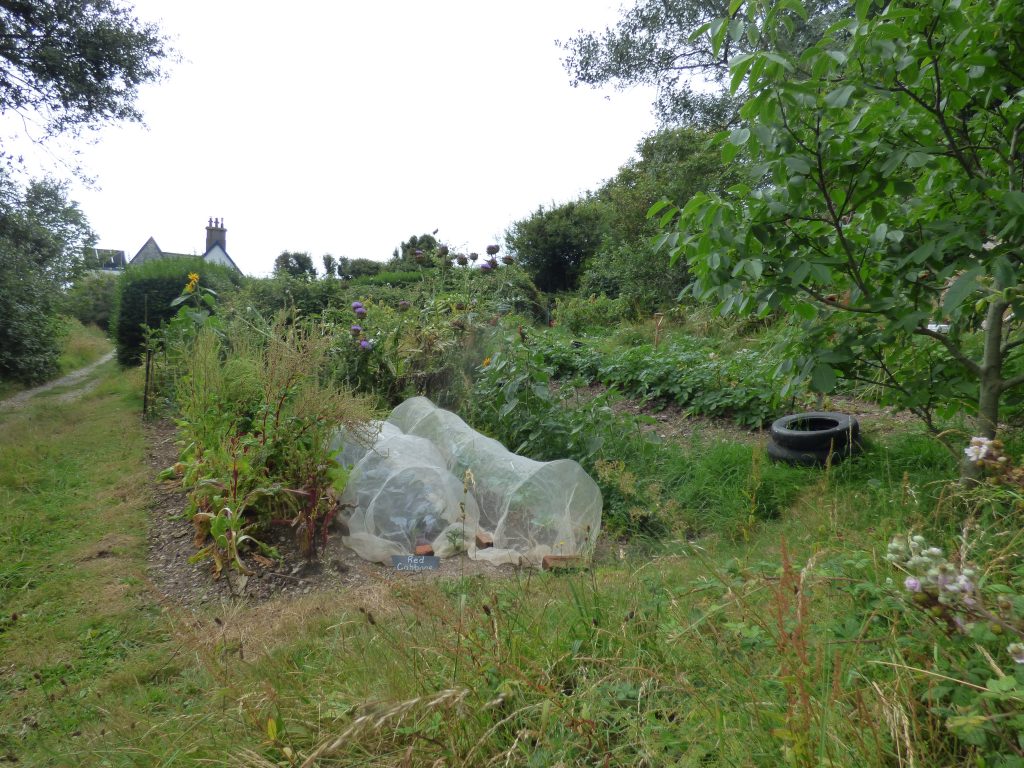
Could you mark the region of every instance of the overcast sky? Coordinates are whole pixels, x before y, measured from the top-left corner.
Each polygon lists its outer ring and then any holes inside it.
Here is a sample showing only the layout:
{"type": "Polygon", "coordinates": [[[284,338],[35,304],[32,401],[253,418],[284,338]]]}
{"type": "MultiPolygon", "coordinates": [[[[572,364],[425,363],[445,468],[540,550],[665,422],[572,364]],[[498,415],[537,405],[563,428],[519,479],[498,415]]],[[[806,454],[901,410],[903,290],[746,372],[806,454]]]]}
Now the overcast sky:
{"type": "Polygon", "coordinates": [[[397,0],[388,3],[296,1],[290,3],[136,0],[139,17],[159,22],[181,55],[164,82],[144,89],[140,102],[147,126],[105,127],[97,144],[85,148],[82,161],[99,186],[91,190],[76,184],[73,193],[99,235],[99,246],[125,250],[130,259],[151,234],[165,251],[203,252],[208,218],[221,217],[227,229],[227,251],[247,275],[267,274],[281,250],[308,251],[320,269],[322,253],[385,260],[404,238],[438,229],[438,237],[455,247],[479,251],[539,205],[570,200],[599,185],[633,155],[637,142],[655,127],[649,90],[607,91],[571,87],[556,40],[615,22],[620,3],[601,0],[521,0],[501,3],[478,0],[397,0]]]}

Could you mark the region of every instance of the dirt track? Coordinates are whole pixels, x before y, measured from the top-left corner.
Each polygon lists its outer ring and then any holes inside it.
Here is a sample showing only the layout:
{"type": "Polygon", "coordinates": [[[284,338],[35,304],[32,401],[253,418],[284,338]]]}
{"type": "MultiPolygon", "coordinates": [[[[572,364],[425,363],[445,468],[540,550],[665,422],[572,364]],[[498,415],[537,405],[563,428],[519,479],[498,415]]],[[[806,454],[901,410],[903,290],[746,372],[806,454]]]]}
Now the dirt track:
{"type": "MultiPolygon", "coordinates": [[[[5,400],[0,401],[0,410],[17,410],[26,406],[34,396],[59,387],[72,386],[84,381],[96,369],[113,358],[114,351],[108,353],[93,363],[60,378],[31,389],[25,390],[5,400]]],[[[84,394],[91,388],[90,383],[60,395],[56,402],[66,402],[84,394]]]]}

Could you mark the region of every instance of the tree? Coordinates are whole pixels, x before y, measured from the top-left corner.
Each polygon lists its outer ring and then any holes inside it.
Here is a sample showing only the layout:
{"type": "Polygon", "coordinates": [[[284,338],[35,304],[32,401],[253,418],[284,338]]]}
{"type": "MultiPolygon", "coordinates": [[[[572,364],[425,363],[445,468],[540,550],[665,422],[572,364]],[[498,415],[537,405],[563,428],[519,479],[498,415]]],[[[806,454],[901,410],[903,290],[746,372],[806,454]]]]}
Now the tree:
{"type": "Polygon", "coordinates": [[[645,316],[675,301],[688,281],[685,265],[680,264],[666,272],[663,261],[655,257],[650,245],[651,236],[657,232],[657,224],[644,216],[648,209],[660,199],[671,199],[682,205],[698,192],[722,192],[740,179],[736,166],[723,163],[718,149],[710,135],[690,128],[676,128],[661,131],[642,139],[637,148],[637,156],[628,162],[591,197],[601,212],[605,233],[596,254],[586,262],[579,287],[582,293],[625,298],[634,314],[645,316]]]}
{"type": "Polygon", "coordinates": [[[317,273],[311,257],[307,252],[290,252],[284,251],[274,261],[274,276],[289,275],[293,277],[305,279],[315,279],[317,273]]]}
{"type": "Polygon", "coordinates": [[[732,0],[640,0],[635,7],[624,10],[617,24],[601,33],[583,32],[561,45],[568,53],[563,62],[573,85],[600,86],[612,84],[622,88],[650,84],[657,88],[655,111],[665,126],[685,124],[705,128],[719,128],[733,123],[744,96],[741,90],[725,91],[731,61],[758,51],[785,50],[799,52],[815,41],[848,3],[835,0],[814,0],[809,16],[786,14],[784,26],[766,28],[759,24],[760,37],[746,34],[749,24],[758,22],[755,14],[748,20],[741,11],[746,4],[749,12],[758,6],[732,0]],[[701,81],[713,87],[709,90],[699,87],[701,81]]]}
{"type": "MultiPolygon", "coordinates": [[[[660,238],[676,259],[685,258],[695,278],[694,294],[717,301],[722,311],[759,312],[788,308],[804,318],[817,344],[794,363],[791,373],[809,376],[815,389],[830,390],[838,373],[886,385],[895,400],[915,411],[935,430],[932,412],[945,403],[963,403],[977,414],[976,434],[992,438],[998,426],[1001,399],[1023,384],[1021,272],[1024,259],[1024,98],[1024,6],[1015,0],[859,0],[854,20],[837,27],[800,57],[759,52],[732,62],[734,83],[745,82],[751,96],[741,112],[746,124],[728,133],[722,154],[728,159],[744,151],[758,172],[752,183],[736,187],[723,197],[699,195],[689,202],[660,238]]],[[[766,2],[764,19],[770,24],[778,7],[766,2]]],[[[671,218],[674,209],[658,206],[651,214],[671,218]]],[[[752,24],[745,34],[763,31],[752,24]]]]}
{"type": "Polygon", "coordinates": [[[380,262],[365,258],[356,258],[348,261],[348,269],[347,274],[353,278],[377,275],[381,270],[384,265],[380,262]]]}
{"type": "Polygon", "coordinates": [[[589,200],[580,200],[554,206],[547,211],[542,205],[530,217],[514,223],[507,231],[505,238],[508,247],[541,291],[552,292],[575,289],[584,262],[595,254],[602,240],[604,230],[600,209],[589,200]]]}
{"type": "Polygon", "coordinates": [[[111,120],[141,121],[141,115],[135,104],[139,86],[161,77],[159,63],[169,56],[165,40],[155,25],[139,22],[130,7],[112,0],[0,0],[0,113],[14,112],[41,127],[47,136],[93,127],[111,120]]]}
{"type": "Polygon", "coordinates": [[[411,269],[422,266],[435,266],[434,258],[440,246],[435,236],[436,230],[433,234],[413,235],[393,251],[392,258],[387,265],[389,269],[411,269]]]}
{"type": "Polygon", "coordinates": [[[325,278],[332,278],[340,274],[338,269],[339,265],[338,262],[332,254],[324,254],[322,257],[325,278]]]}
{"type": "Polygon", "coordinates": [[[84,215],[66,195],[66,185],[49,179],[33,181],[23,190],[0,170],[0,318],[0,378],[17,380],[29,384],[45,380],[56,372],[62,332],[58,311],[62,290],[79,272],[83,248],[93,243],[95,238],[84,215]]]}

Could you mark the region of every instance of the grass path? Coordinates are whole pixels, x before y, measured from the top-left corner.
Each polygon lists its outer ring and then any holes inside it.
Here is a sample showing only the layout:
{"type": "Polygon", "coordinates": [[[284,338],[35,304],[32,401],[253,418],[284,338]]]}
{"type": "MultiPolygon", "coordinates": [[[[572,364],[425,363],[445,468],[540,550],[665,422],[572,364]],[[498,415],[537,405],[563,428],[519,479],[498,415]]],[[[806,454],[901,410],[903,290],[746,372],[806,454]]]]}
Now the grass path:
{"type": "Polygon", "coordinates": [[[62,393],[59,402],[66,402],[82,394],[98,382],[85,383],[82,388],[76,386],[90,377],[99,367],[112,360],[115,353],[112,351],[105,354],[94,362],[59,378],[36,387],[22,391],[15,395],[4,400],[0,400],[0,410],[14,410],[25,407],[32,398],[58,388],[73,388],[69,391],[62,393]]]}

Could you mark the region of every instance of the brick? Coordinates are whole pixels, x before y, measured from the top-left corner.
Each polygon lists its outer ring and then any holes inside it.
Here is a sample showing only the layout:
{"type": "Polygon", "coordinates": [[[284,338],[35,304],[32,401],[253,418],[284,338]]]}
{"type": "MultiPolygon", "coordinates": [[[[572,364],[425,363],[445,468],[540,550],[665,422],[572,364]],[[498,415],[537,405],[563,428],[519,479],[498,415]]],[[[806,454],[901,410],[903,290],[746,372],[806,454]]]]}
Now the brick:
{"type": "Polygon", "coordinates": [[[414,554],[418,556],[432,556],[434,552],[430,544],[420,544],[415,547],[414,554]]]}
{"type": "Polygon", "coordinates": [[[490,548],[494,546],[493,536],[491,533],[484,531],[477,531],[475,538],[476,547],[480,549],[490,548]]]}
{"type": "Polygon", "coordinates": [[[578,568],[584,566],[584,561],[580,556],[564,555],[545,555],[542,560],[542,570],[565,570],[578,568]]]}

